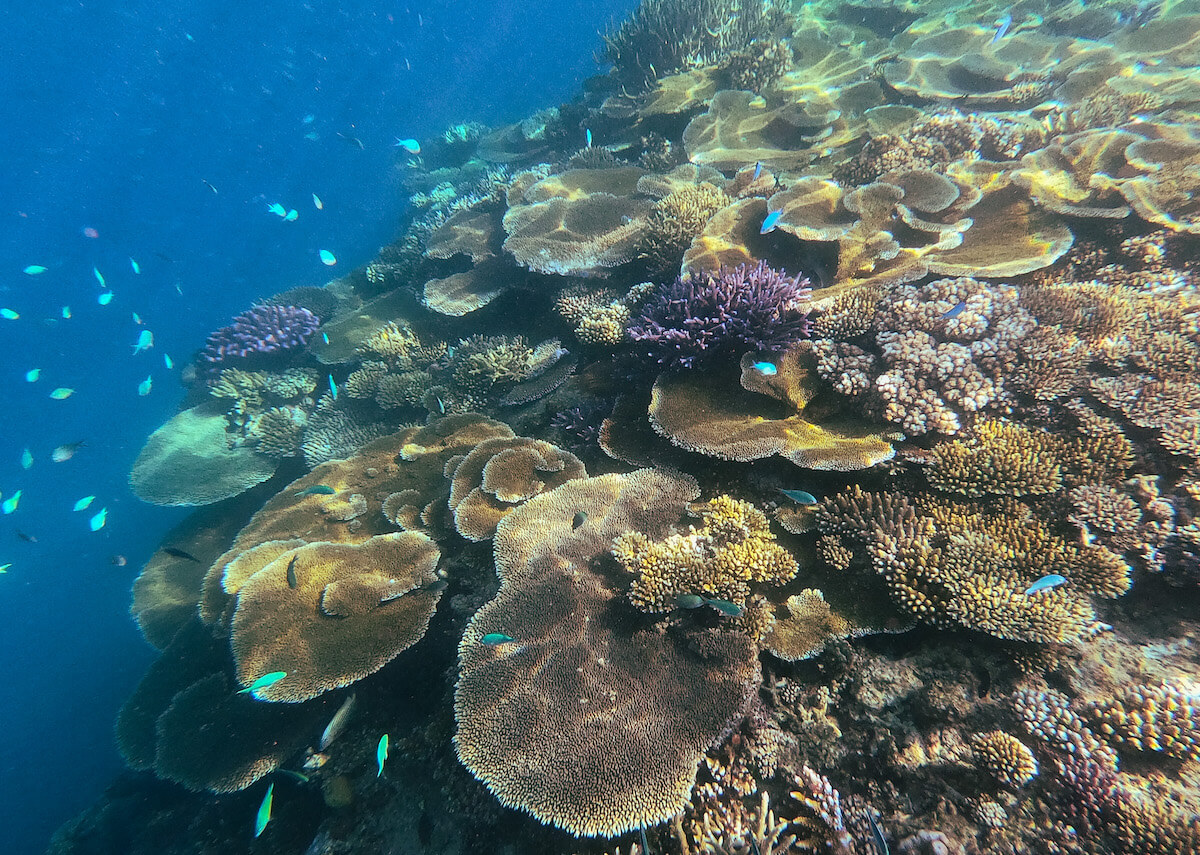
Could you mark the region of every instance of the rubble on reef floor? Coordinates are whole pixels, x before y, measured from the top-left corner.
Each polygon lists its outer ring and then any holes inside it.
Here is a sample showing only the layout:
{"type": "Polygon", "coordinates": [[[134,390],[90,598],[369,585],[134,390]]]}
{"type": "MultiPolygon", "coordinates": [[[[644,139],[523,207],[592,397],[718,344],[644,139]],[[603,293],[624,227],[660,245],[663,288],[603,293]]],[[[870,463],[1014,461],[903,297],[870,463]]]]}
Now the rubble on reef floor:
{"type": "Polygon", "coordinates": [[[142,569],[131,612],[159,656],[121,712],[116,734],[130,771],[52,840],[51,855],[184,855],[241,851],[343,855],[427,852],[916,855],[1188,855],[1200,847],[1200,214],[1200,123],[1193,111],[1200,65],[1198,4],[966,3],[647,0],[603,42],[608,71],[575,100],[508,127],[459,124],[429,142],[406,176],[412,206],[403,233],[366,266],[321,288],[294,288],[250,309],[213,335],[193,369],[186,409],[152,434],[131,475],[135,492],[155,504],[201,505],[142,569]],[[271,822],[254,838],[254,816],[269,785],[271,822]]]}

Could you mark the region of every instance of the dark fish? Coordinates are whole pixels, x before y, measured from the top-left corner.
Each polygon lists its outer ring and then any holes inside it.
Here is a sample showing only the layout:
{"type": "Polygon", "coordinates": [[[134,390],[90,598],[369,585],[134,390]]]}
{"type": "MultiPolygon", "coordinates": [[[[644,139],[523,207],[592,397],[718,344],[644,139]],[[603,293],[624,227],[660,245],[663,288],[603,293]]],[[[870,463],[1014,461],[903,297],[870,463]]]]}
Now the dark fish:
{"type": "Polygon", "coordinates": [[[735,617],[742,615],[744,609],[736,604],[726,600],[714,599],[706,598],[704,602],[726,616],[735,617]]]}
{"type": "Polygon", "coordinates": [[[966,307],[965,301],[961,301],[952,308],[943,314],[943,318],[948,319],[952,319],[958,316],[966,307]]]}
{"type": "Polygon", "coordinates": [[[336,135],[348,143],[356,146],[361,150],[365,150],[365,147],[362,141],[357,137],[338,131],[336,135]]]}
{"type": "Polygon", "coordinates": [[[198,563],[204,563],[191,554],[181,549],[173,547],[162,547],[162,551],[173,557],[198,563]]]}
{"type": "Polygon", "coordinates": [[[869,808],[866,812],[870,826],[874,845],[877,851],[878,855],[890,855],[890,851],[881,829],[875,819],[869,808]]]}
{"type": "Polygon", "coordinates": [[[800,504],[807,505],[817,504],[817,500],[812,494],[802,490],[785,489],[781,489],[780,492],[790,499],[800,504]]]}
{"type": "Polygon", "coordinates": [[[644,825],[643,827],[639,827],[640,840],[641,842],[642,855],[649,855],[650,852],[644,825]]]}
{"type": "Polygon", "coordinates": [[[980,698],[986,698],[990,690],[992,679],[990,671],[987,668],[980,666],[976,672],[979,682],[977,692],[980,698]]]}
{"type": "Polygon", "coordinates": [[[676,597],[676,602],[679,607],[687,609],[694,609],[704,605],[705,599],[699,595],[691,594],[681,594],[676,597]]]}
{"type": "Polygon", "coordinates": [[[333,488],[326,485],[317,484],[309,487],[295,493],[296,496],[300,497],[314,495],[331,495],[336,492],[333,488]]]}
{"type": "Polygon", "coordinates": [[[29,543],[37,543],[38,539],[34,536],[26,533],[18,528],[15,534],[23,541],[29,543]]]}
{"type": "Polygon", "coordinates": [[[211,190],[214,194],[218,194],[217,188],[207,180],[203,178],[201,178],[202,183],[211,190]]]}
{"type": "Polygon", "coordinates": [[[117,554],[111,555],[109,561],[113,566],[122,567],[127,565],[128,561],[125,555],[117,554]]]}
{"type": "Polygon", "coordinates": [[[583,511],[575,512],[572,522],[572,529],[575,530],[581,527],[586,521],[588,517],[587,513],[583,511]]]}
{"type": "Polygon", "coordinates": [[[287,565],[286,572],[286,577],[289,588],[295,589],[298,585],[298,581],[295,569],[298,554],[294,554],[287,565]]]}
{"type": "Polygon", "coordinates": [[[514,641],[512,637],[502,633],[487,633],[480,640],[483,645],[493,646],[514,641]]]}

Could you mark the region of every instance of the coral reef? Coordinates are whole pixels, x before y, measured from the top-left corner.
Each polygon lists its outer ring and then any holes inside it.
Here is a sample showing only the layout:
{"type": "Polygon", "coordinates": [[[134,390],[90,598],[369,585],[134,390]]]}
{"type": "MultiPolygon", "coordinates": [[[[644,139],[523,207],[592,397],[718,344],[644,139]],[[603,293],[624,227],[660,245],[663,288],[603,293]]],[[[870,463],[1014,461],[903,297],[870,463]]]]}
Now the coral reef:
{"type": "Polygon", "coordinates": [[[56,838],[54,855],[180,855],[243,848],[257,790],[274,783],[276,815],[255,846],[318,855],[399,849],[695,855],[937,853],[1172,855],[1200,850],[1196,600],[1200,578],[1200,138],[1195,113],[1200,24],[1195,3],[810,2],[646,0],[604,39],[604,70],[558,106],[500,128],[465,121],[427,139],[397,173],[408,205],[394,242],[322,288],[290,288],[236,318],[185,373],[187,408],[152,435],[130,478],[140,497],[167,504],[211,503],[170,534],[135,581],[132,614],[159,655],[120,714],[116,734],[132,775],[56,838]],[[315,740],[343,703],[355,714],[331,744],[315,740]],[[386,771],[376,765],[383,733],[391,739],[386,771]]]}

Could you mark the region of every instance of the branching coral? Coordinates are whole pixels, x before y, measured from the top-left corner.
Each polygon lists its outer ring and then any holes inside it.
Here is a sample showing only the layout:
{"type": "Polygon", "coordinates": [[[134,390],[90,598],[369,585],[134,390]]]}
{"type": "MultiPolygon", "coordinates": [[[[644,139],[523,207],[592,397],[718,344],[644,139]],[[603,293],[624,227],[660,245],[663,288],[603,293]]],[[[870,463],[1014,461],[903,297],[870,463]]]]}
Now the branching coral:
{"type": "Polygon", "coordinates": [[[1200,759],[1200,695],[1185,692],[1175,686],[1166,685],[1159,687],[1132,687],[1121,690],[1117,696],[1089,702],[1082,711],[1082,717],[1093,725],[1095,731],[1119,748],[1129,748],[1140,751],[1157,752],[1180,759],[1200,759]]]}
{"type": "Polygon", "coordinates": [[[851,344],[817,343],[818,371],[842,393],[866,395],[869,406],[913,436],[932,432],[950,435],[957,433],[974,414],[1005,403],[1005,375],[1017,358],[1020,342],[1036,326],[1033,317],[1019,305],[1015,287],[988,285],[967,277],[896,287],[881,299],[874,320],[875,344],[882,359],[851,344]]]}
{"type": "Polygon", "coordinates": [[[797,563],[786,550],[774,542],[766,517],[756,507],[727,496],[720,496],[695,508],[704,525],[685,534],[673,534],[658,542],[637,531],[624,533],[613,542],[612,551],[618,562],[636,577],[629,591],[630,602],[647,612],[666,612],[679,607],[679,596],[691,594],[746,605],[751,583],[782,585],[797,573],[797,563]]]}
{"type": "Polygon", "coordinates": [[[291,306],[259,305],[235,317],[231,324],[212,333],[199,357],[201,363],[208,367],[215,367],[231,361],[244,361],[251,358],[272,355],[304,346],[320,324],[320,319],[307,309],[291,306]]]}
{"type": "Polygon", "coordinates": [[[655,274],[678,270],[684,253],[712,215],[732,201],[724,191],[707,183],[689,185],[678,189],[656,202],[648,216],[638,255],[655,274]]]}
{"type": "Polygon", "coordinates": [[[715,272],[693,273],[659,289],[648,300],[641,315],[629,329],[629,334],[639,350],[658,364],[670,367],[691,368],[697,361],[722,357],[735,359],[744,351],[781,351],[808,334],[809,326],[804,306],[809,297],[808,280],[799,276],[791,277],[760,262],[756,267],[723,268],[715,272]]]}
{"type": "Polygon", "coordinates": [[[613,64],[616,75],[624,85],[641,88],[657,78],[693,63],[698,64],[747,47],[756,39],[768,39],[783,27],[788,17],[784,5],[770,0],[754,0],[740,4],[725,0],[701,0],[695,3],[684,0],[643,0],[631,16],[616,31],[605,34],[603,58],[613,64]]]}
{"type": "Polygon", "coordinates": [[[1038,773],[1038,764],[1032,752],[1016,738],[1002,731],[992,731],[974,735],[971,740],[971,749],[979,765],[1001,783],[1009,787],[1017,788],[1027,785],[1038,773]]]}
{"type": "Polygon", "coordinates": [[[896,494],[868,494],[855,489],[822,502],[817,525],[822,532],[838,534],[845,545],[856,544],[875,571],[883,577],[894,603],[921,621],[942,627],[957,626],[980,631],[1003,639],[1058,643],[1080,640],[1096,630],[1096,620],[1088,595],[1115,597],[1128,590],[1130,569],[1119,557],[1100,547],[1070,544],[1053,534],[1050,526],[1013,501],[991,510],[930,498],[915,500],[896,494]],[[1024,592],[1039,576],[1057,572],[1072,581],[1064,587],[1032,596],[1024,592]]]}

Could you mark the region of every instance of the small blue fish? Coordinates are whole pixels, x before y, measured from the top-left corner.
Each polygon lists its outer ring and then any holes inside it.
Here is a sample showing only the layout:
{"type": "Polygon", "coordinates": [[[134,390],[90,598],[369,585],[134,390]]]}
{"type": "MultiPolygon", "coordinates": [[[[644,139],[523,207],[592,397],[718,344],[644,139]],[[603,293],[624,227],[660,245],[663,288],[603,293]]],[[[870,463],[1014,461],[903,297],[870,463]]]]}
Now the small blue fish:
{"type": "Polygon", "coordinates": [[[150,394],[152,390],[152,376],[147,376],[147,378],[140,383],[137,388],[138,395],[144,397],[150,394]]]}
{"type": "Polygon", "coordinates": [[[248,686],[242,689],[238,690],[237,694],[245,694],[249,693],[257,697],[257,692],[273,685],[288,676],[286,671],[278,671],[268,673],[260,677],[248,686]]]}
{"type": "Polygon", "coordinates": [[[388,752],[389,739],[388,734],[384,733],[381,737],[377,746],[376,758],[378,770],[377,777],[382,775],[388,752]]]}
{"type": "Polygon", "coordinates": [[[27,265],[23,270],[24,273],[31,276],[39,275],[47,271],[47,268],[43,265],[27,265]]]}
{"type": "Polygon", "coordinates": [[[317,194],[313,193],[312,196],[312,200],[315,208],[319,210],[323,210],[323,202],[317,194]]]}
{"type": "Polygon", "coordinates": [[[92,532],[96,532],[105,527],[107,515],[107,507],[103,508],[89,520],[89,527],[92,532]]]}
{"type": "Polygon", "coordinates": [[[776,210],[768,213],[764,219],[760,229],[760,234],[767,234],[775,229],[783,214],[783,210],[776,210]]]}
{"type": "Polygon", "coordinates": [[[328,381],[329,387],[333,400],[336,401],[339,393],[338,388],[331,374],[328,377],[328,381]]]}
{"type": "Polygon", "coordinates": [[[298,218],[298,212],[294,209],[290,209],[283,218],[287,222],[295,222],[298,218]]]}
{"type": "Polygon", "coordinates": [[[586,147],[591,149],[593,140],[592,133],[590,129],[585,129],[586,139],[586,147]]]}
{"type": "Polygon", "coordinates": [[[163,360],[165,367],[169,370],[173,369],[174,365],[173,360],[169,354],[163,353],[163,360]]]}
{"type": "Polygon", "coordinates": [[[1049,574],[1042,577],[1035,582],[1024,591],[1025,595],[1030,596],[1065,584],[1069,581],[1064,577],[1058,574],[1049,574]]]}
{"type": "Polygon", "coordinates": [[[333,266],[337,264],[336,256],[329,250],[322,249],[318,252],[321,262],[327,266],[333,266]]]}
{"type": "Polygon", "coordinates": [[[72,315],[72,312],[69,306],[64,305],[61,309],[61,317],[64,319],[71,319],[72,315]]]}
{"type": "Polygon", "coordinates": [[[93,271],[94,276],[101,287],[106,287],[106,282],[105,278],[102,274],[98,269],[94,266],[93,271]]]}
{"type": "Polygon", "coordinates": [[[276,215],[282,218],[287,216],[287,209],[281,204],[276,202],[271,204],[267,207],[268,212],[276,215]]]}
{"type": "Polygon", "coordinates": [[[16,320],[20,318],[20,314],[12,309],[6,308],[0,308],[0,317],[10,320],[16,320]]]}
{"type": "Polygon", "coordinates": [[[273,782],[268,785],[266,793],[257,811],[254,826],[254,837],[257,838],[261,835],[271,820],[271,816],[273,800],[273,782]]]}
{"type": "Polygon", "coordinates": [[[777,373],[777,366],[773,363],[766,361],[760,361],[754,363],[752,367],[765,376],[775,376],[777,373]]]}
{"type": "Polygon", "coordinates": [[[318,484],[306,488],[295,493],[296,496],[301,497],[313,495],[333,495],[336,491],[330,486],[318,484]]]}
{"type": "Polygon", "coordinates": [[[82,498],[76,501],[73,506],[73,511],[78,512],[87,509],[92,504],[96,497],[93,494],[82,498]]]}
{"type": "Polygon", "coordinates": [[[322,340],[324,344],[328,345],[329,343],[329,338],[327,333],[323,332],[322,333],[322,340]]]}
{"type": "Polygon", "coordinates": [[[966,301],[961,301],[943,314],[943,319],[952,319],[956,317],[964,311],[966,307],[966,301]]]}
{"type": "Polygon", "coordinates": [[[799,504],[806,505],[816,504],[818,499],[810,493],[802,490],[788,489],[780,489],[781,493],[799,504]]]}
{"type": "Polygon", "coordinates": [[[21,458],[21,465],[23,469],[27,470],[31,468],[34,462],[32,454],[28,448],[25,448],[22,453],[21,458]]]}
{"type": "Polygon", "coordinates": [[[0,510],[6,515],[11,514],[17,510],[22,494],[22,490],[18,489],[12,496],[4,500],[0,506],[0,510]]]}
{"type": "Polygon", "coordinates": [[[153,333],[149,330],[142,330],[140,333],[136,343],[132,345],[133,351],[133,356],[151,348],[154,346],[154,338],[153,333]]]}
{"type": "Polygon", "coordinates": [[[102,306],[107,306],[112,300],[114,296],[113,291],[106,291],[97,296],[97,302],[102,306]]]}
{"type": "Polygon", "coordinates": [[[289,776],[301,783],[308,783],[312,780],[309,776],[294,770],[280,768],[277,770],[281,773],[289,776]]]}
{"type": "Polygon", "coordinates": [[[395,147],[400,147],[410,154],[417,155],[421,152],[421,146],[417,140],[410,138],[403,139],[397,138],[395,143],[395,147]]]}
{"type": "Polygon", "coordinates": [[[489,646],[493,646],[505,643],[512,642],[513,638],[503,633],[489,633],[481,637],[480,642],[485,645],[489,646]]]}
{"type": "Polygon", "coordinates": [[[11,561],[10,563],[0,564],[0,574],[5,574],[12,565],[11,561]]]}
{"type": "Polygon", "coordinates": [[[141,274],[141,269],[139,263],[134,259],[130,256],[129,260],[132,271],[136,274],[141,274]]]}
{"type": "Polygon", "coordinates": [[[1011,13],[1007,13],[996,21],[997,29],[990,42],[993,45],[1007,34],[1012,24],[1013,20],[1011,13]]]}
{"type": "Polygon", "coordinates": [[[761,162],[756,162],[753,174],[752,181],[757,181],[761,175],[763,166],[761,162]]]}
{"type": "Polygon", "coordinates": [[[27,371],[24,376],[25,381],[31,383],[37,382],[40,377],[41,369],[39,368],[35,368],[27,371]]]}

